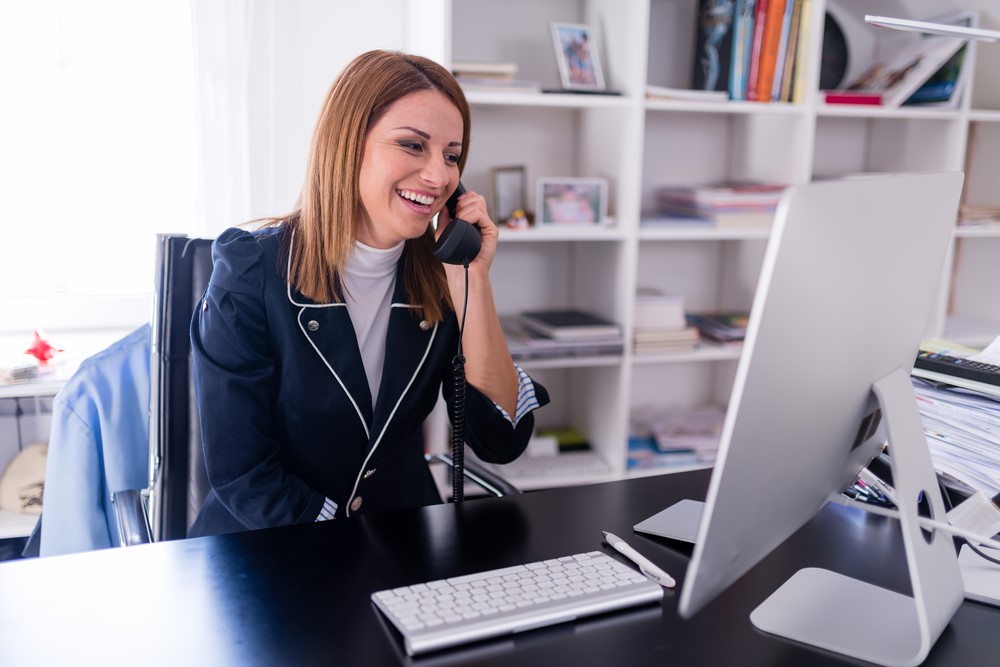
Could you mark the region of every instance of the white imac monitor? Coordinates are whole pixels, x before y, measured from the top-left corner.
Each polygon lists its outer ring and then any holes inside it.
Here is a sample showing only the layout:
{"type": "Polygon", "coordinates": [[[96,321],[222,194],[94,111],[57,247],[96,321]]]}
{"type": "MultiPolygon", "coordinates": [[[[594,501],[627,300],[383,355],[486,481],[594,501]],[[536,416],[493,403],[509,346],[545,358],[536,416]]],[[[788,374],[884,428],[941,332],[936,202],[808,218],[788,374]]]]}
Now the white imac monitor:
{"type": "Polygon", "coordinates": [[[680,616],[690,618],[805,523],[855,477],[888,439],[907,555],[915,597],[908,597],[816,567],[800,570],[753,612],[751,622],[762,631],[883,665],[919,665],[963,599],[963,586],[950,536],[931,532],[926,540],[917,522],[918,504],[936,520],[946,518],[910,381],[910,372],[932,308],[955,221],[963,178],[961,173],[888,175],[814,183],[790,188],[778,208],[763,265],[693,553],[678,603],[680,616]]]}

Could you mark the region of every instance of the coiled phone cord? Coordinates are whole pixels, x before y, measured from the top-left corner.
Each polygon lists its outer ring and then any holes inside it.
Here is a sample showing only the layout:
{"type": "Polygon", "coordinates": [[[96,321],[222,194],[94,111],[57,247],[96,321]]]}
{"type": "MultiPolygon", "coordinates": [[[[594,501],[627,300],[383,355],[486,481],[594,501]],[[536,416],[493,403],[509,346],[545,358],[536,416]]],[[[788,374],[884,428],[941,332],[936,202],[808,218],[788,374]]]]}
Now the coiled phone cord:
{"type": "Polygon", "coordinates": [[[453,502],[458,503],[464,501],[464,466],[466,394],[467,384],[465,372],[465,358],[462,352],[462,344],[468,301],[469,260],[463,257],[463,265],[465,269],[465,290],[459,332],[457,353],[453,360],[452,366],[454,383],[453,394],[452,453],[452,488],[453,502]]]}

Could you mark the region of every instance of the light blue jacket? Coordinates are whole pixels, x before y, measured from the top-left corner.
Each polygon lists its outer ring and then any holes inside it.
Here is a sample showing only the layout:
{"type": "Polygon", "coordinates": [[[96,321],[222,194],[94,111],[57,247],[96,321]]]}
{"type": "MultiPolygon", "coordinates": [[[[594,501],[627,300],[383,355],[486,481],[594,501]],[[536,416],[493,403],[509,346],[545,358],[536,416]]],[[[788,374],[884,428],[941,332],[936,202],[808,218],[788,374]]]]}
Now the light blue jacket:
{"type": "Polygon", "coordinates": [[[118,546],[120,538],[110,494],[121,490],[146,488],[148,481],[150,362],[150,326],[146,324],[104,350],[86,359],[55,397],[46,470],[42,528],[39,552],[41,557],[118,546]]]}

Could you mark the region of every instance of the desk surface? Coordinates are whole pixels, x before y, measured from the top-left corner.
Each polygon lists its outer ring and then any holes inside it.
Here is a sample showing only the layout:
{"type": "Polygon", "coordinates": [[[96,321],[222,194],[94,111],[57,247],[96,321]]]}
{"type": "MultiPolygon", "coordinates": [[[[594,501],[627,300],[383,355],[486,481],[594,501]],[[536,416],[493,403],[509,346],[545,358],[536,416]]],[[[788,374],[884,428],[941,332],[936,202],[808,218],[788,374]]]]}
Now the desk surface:
{"type": "MultiPolygon", "coordinates": [[[[751,626],[747,614],[794,571],[805,565],[824,566],[906,593],[908,586],[896,522],[831,505],[693,620],[683,621],[676,615],[677,593],[668,591],[662,603],[438,653],[411,661],[368,599],[374,590],[601,548],[601,529],[624,536],[644,554],[682,581],[691,547],[633,533],[630,526],[678,500],[704,497],[710,472],[697,472],[570,488],[323,523],[0,564],[0,660],[3,664],[284,665],[556,665],[810,665],[859,664],[762,634],[751,626]]],[[[1000,609],[965,601],[924,664],[928,665],[994,665],[1000,658],[1000,609]]]]}

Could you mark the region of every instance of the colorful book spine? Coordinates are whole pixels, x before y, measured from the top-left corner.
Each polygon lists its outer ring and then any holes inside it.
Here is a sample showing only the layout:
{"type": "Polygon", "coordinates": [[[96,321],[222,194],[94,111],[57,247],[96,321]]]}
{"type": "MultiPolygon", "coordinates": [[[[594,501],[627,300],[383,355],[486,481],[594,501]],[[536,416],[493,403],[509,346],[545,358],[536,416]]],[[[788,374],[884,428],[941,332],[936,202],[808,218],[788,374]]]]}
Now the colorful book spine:
{"type": "Polygon", "coordinates": [[[753,35],[750,54],[745,99],[750,100],[755,100],[757,96],[757,83],[759,76],[761,44],[762,42],[768,5],[770,0],[757,0],[753,29],[753,35]]]}
{"type": "Polygon", "coordinates": [[[777,53],[780,41],[781,26],[783,21],[786,0],[769,0],[760,52],[760,61],[755,99],[759,101],[770,101],[773,80],[777,59],[777,53]]]}
{"type": "Polygon", "coordinates": [[[807,72],[807,51],[812,21],[812,13],[811,0],[801,0],[800,17],[796,53],[791,95],[791,102],[801,104],[805,98],[805,84],[807,72]]]}
{"type": "Polygon", "coordinates": [[[795,4],[795,0],[786,0],[779,41],[775,67],[769,99],[772,101],[781,101],[781,88],[783,82],[789,44],[792,20],[795,4]]]}
{"type": "Polygon", "coordinates": [[[734,19],[732,54],[729,91],[730,99],[738,101],[746,100],[747,80],[753,38],[754,22],[757,0],[736,0],[734,19]]]}
{"type": "Polygon", "coordinates": [[[780,89],[777,96],[777,101],[790,102],[792,98],[792,87],[793,75],[797,60],[801,16],[802,0],[794,0],[787,48],[780,89]]]}

